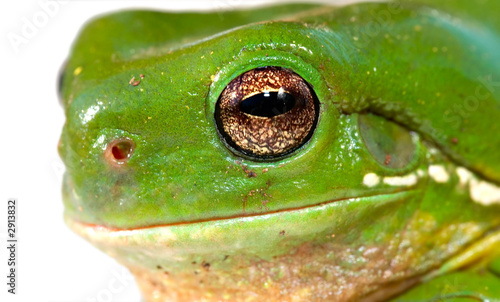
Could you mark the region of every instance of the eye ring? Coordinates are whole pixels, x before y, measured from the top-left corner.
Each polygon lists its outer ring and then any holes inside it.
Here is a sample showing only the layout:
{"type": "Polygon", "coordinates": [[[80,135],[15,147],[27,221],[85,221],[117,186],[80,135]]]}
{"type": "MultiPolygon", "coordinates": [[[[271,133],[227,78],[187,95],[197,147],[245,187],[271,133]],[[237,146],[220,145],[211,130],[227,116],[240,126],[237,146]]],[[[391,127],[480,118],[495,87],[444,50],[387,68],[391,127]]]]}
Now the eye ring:
{"type": "Polygon", "coordinates": [[[313,134],[318,121],[320,104],[312,86],[292,70],[274,66],[267,66],[253,69],[242,74],[231,81],[222,92],[216,104],[214,114],[218,133],[225,145],[235,154],[259,161],[270,161],[282,158],[292,153],[309,141],[313,134]]]}
{"type": "Polygon", "coordinates": [[[108,144],[105,150],[104,155],[105,160],[112,166],[116,167],[120,167],[125,165],[129,160],[133,154],[135,149],[135,145],[134,141],[128,138],[120,138],[112,141],[108,144]]]}

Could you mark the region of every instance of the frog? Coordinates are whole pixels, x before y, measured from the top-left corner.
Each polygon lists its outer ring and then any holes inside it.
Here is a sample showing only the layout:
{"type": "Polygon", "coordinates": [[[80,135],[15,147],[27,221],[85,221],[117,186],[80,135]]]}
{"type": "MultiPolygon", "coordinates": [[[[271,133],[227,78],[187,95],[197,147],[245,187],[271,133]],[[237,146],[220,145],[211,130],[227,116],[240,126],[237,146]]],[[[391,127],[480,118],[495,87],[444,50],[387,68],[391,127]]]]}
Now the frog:
{"type": "Polygon", "coordinates": [[[131,270],[146,301],[432,301],[451,300],[492,301],[500,298],[500,124],[500,22],[495,14],[500,10],[499,1],[485,0],[477,3],[454,0],[440,2],[425,1],[359,2],[341,5],[289,4],[221,12],[168,12],[148,10],[126,10],[97,17],[85,25],[74,43],[59,80],[59,90],[66,118],[58,149],[66,168],[63,184],[64,219],[72,230],[131,270]]]}

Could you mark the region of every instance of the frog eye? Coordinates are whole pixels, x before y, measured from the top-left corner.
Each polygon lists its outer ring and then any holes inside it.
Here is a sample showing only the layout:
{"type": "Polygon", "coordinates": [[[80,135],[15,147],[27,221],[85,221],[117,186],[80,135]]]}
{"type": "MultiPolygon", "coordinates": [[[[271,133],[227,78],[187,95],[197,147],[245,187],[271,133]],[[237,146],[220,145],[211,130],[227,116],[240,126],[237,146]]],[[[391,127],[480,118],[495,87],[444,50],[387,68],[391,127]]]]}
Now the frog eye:
{"type": "Polygon", "coordinates": [[[394,169],[402,169],[414,162],[417,156],[417,147],[409,130],[393,122],[372,114],[360,114],[358,118],[358,124],[361,136],[367,148],[370,153],[378,163],[386,167],[394,169]]]}
{"type": "Polygon", "coordinates": [[[130,139],[126,138],[121,138],[113,141],[108,144],[104,152],[104,156],[107,162],[111,165],[117,167],[126,164],[134,152],[135,146],[134,142],[130,139]]]}
{"type": "Polygon", "coordinates": [[[317,123],[319,112],[319,103],[312,87],[303,79],[291,70],[278,67],[262,67],[245,72],[231,81],[226,87],[220,96],[215,108],[215,119],[220,136],[229,147],[236,153],[258,160],[270,160],[279,158],[292,152],[302,146],[311,138],[317,123]]]}

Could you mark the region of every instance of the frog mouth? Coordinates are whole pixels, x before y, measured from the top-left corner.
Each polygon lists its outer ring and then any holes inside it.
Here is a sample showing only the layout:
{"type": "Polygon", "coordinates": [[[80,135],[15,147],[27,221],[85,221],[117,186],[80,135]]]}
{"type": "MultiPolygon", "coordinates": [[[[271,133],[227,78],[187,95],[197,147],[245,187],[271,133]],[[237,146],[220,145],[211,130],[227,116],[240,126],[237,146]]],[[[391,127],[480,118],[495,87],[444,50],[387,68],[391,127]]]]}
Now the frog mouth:
{"type": "MultiPolygon", "coordinates": [[[[303,271],[306,261],[300,258],[305,255],[312,261],[329,261],[330,247],[350,253],[353,238],[361,238],[362,230],[373,229],[388,233],[394,226],[394,220],[404,229],[407,223],[394,214],[404,206],[419,206],[421,191],[414,189],[393,193],[337,200],[298,209],[292,209],[263,214],[162,225],[130,229],[118,229],[78,222],[66,213],[65,220],[70,228],[91,243],[130,269],[134,273],[154,279],[160,268],[166,268],[181,279],[192,278],[193,274],[194,264],[212,263],[210,274],[218,276],[223,280],[232,280],[239,277],[238,272],[245,276],[251,273],[261,262],[274,267],[275,259],[282,259],[292,271],[303,271]],[[227,273],[237,271],[236,276],[227,273]]],[[[361,240],[360,245],[380,246],[380,242],[361,240]]],[[[178,288],[178,284],[174,283],[171,288],[178,288]]]]}
{"type": "Polygon", "coordinates": [[[377,215],[391,216],[401,206],[416,196],[416,190],[408,190],[394,193],[344,199],[327,202],[297,209],[289,209],[258,214],[200,221],[185,222],[127,229],[120,229],[87,223],[78,221],[66,213],[65,220],[68,226],[75,232],[101,249],[115,254],[117,250],[136,250],[139,254],[143,251],[159,250],[157,252],[168,258],[183,252],[200,250],[206,252],[215,252],[223,250],[246,250],[256,254],[265,253],[269,255],[270,250],[278,254],[284,251],[274,248],[280,245],[283,240],[293,237],[295,243],[311,241],[328,236],[334,238],[336,234],[350,232],[355,228],[362,229],[383,218],[377,215]]]}
{"type": "MultiPolygon", "coordinates": [[[[66,215],[65,219],[70,228],[122,264],[128,267],[140,282],[143,277],[148,282],[153,279],[158,284],[165,282],[171,291],[186,285],[180,281],[192,280],[198,285],[197,276],[216,276],[218,284],[226,288],[225,282],[250,275],[255,271],[263,272],[261,265],[269,267],[263,278],[274,276],[272,268],[277,266],[277,261],[289,269],[291,278],[306,269],[311,276],[317,274],[316,267],[306,268],[309,261],[321,263],[332,261],[329,257],[332,246],[339,253],[350,253],[357,250],[351,248],[353,238],[362,238],[355,233],[372,227],[383,232],[390,232],[379,227],[373,222],[396,217],[395,212],[401,211],[401,206],[419,205],[420,190],[408,190],[387,194],[337,200],[304,208],[250,216],[235,217],[212,220],[129,229],[116,229],[79,222],[66,215]],[[210,263],[210,271],[204,267],[202,263],[210,263]],[[163,270],[167,270],[172,278],[165,276],[163,270]],[[201,273],[195,270],[201,264],[201,273]]],[[[386,248],[385,244],[361,241],[361,244],[373,245],[382,249],[386,248]]],[[[396,218],[404,229],[406,221],[396,218]]],[[[389,223],[387,228],[392,229],[395,224],[389,223]]],[[[244,290],[244,286],[236,290],[244,290]]]]}
{"type": "MultiPolygon", "coordinates": [[[[342,249],[350,251],[358,250],[352,244],[352,237],[357,237],[360,230],[372,228],[383,233],[394,232],[394,223],[387,223],[388,229],[381,228],[395,213],[401,211],[401,206],[419,206],[420,190],[408,190],[395,193],[345,199],[341,203],[337,200],[309,207],[250,216],[246,216],[128,229],[118,229],[78,222],[66,214],[65,219],[70,228],[103,251],[115,258],[134,272],[141,271],[154,274],[158,271],[158,267],[172,269],[172,271],[188,271],[192,273],[194,263],[206,263],[199,260],[207,258],[212,264],[217,257],[220,270],[230,270],[252,261],[268,260],[274,265],[273,259],[281,257],[294,264],[299,271],[307,263],[299,259],[303,254],[296,251],[305,246],[317,246],[313,251],[323,253],[321,257],[329,262],[330,248],[334,247],[333,253],[337,253],[342,249]],[[357,229],[349,235],[351,239],[346,240],[345,233],[351,228],[357,229]],[[235,262],[225,262],[229,254],[235,262]],[[377,226],[376,221],[385,221],[377,226]],[[321,246],[326,243],[331,245],[321,246]]],[[[481,243],[458,254],[458,262],[453,259],[447,262],[455,266],[445,265],[441,269],[418,273],[409,279],[387,285],[360,301],[373,301],[396,294],[418,283],[423,278],[427,280],[463,264],[460,259],[461,255],[470,255],[469,250],[484,249],[485,245],[481,243]]],[[[353,240],[368,246],[387,248],[387,243],[353,240]]],[[[485,238],[495,244],[499,244],[500,236],[499,232],[493,234],[493,239],[485,238]]],[[[397,218],[392,222],[400,220],[404,230],[406,223],[404,219],[397,218]]],[[[309,254],[310,259],[318,259],[316,254],[309,254]]]]}

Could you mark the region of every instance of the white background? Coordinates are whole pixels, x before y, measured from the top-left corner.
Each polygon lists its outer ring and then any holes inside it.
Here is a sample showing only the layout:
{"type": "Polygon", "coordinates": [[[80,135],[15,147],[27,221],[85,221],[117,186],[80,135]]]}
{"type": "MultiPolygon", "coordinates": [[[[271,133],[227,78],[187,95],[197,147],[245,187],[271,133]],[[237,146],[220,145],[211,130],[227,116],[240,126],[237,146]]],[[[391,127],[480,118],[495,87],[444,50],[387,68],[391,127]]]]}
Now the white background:
{"type": "MultiPolygon", "coordinates": [[[[0,162],[0,301],[82,302],[87,301],[140,301],[140,295],[129,273],[107,256],[74,234],[64,225],[61,195],[61,183],[64,167],[58,156],[56,148],[64,120],[63,111],[56,94],[56,83],[59,70],[80,27],[91,17],[104,12],[133,7],[167,9],[171,10],[202,9],[218,10],[225,9],[236,9],[242,6],[281,1],[253,1],[231,0],[179,1],[69,1],[41,0],[51,2],[52,14],[47,14],[38,0],[15,1],[3,2],[0,11],[1,32],[0,79],[0,162]],[[18,198],[18,250],[17,295],[7,293],[7,269],[6,216],[7,200],[12,197],[18,198]],[[37,23],[35,31],[22,43],[17,45],[10,40],[15,35],[23,36],[22,29],[26,22],[37,23]],[[110,283],[115,290],[111,292],[110,283]]],[[[348,2],[331,0],[332,3],[348,2]]]]}

